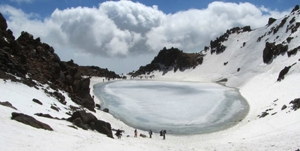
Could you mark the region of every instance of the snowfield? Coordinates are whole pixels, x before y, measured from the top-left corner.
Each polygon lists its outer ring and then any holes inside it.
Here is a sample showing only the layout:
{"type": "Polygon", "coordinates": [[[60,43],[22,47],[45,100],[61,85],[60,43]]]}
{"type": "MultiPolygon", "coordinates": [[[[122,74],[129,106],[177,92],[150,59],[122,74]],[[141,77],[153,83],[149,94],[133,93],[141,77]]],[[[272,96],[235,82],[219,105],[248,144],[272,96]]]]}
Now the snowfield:
{"type": "MultiPolygon", "coordinates": [[[[31,88],[19,83],[0,80],[0,102],[9,101],[17,110],[0,105],[0,127],[1,131],[0,144],[1,150],[13,151],[28,150],[32,150],[55,151],[59,150],[68,151],[97,150],[148,151],[196,151],[235,150],[239,151],[248,150],[261,150],[265,151],[284,150],[295,150],[300,149],[300,114],[299,110],[293,111],[289,102],[300,97],[300,68],[299,64],[300,52],[289,57],[285,54],[275,57],[271,63],[267,64],[263,63],[263,51],[265,47],[265,42],[274,42],[277,44],[285,42],[288,37],[293,37],[293,39],[289,44],[289,51],[299,46],[300,36],[300,29],[293,33],[290,31],[286,32],[287,26],[290,26],[289,21],[294,17],[296,18],[294,24],[300,21],[299,12],[290,15],[286,24],[275,34],[267,34],[257,43],[257,39],[266,33],[274,27],[280,24],[281,19],[279,19],[270,26],[266,26],[249,32],[231,34],[228,39],[223,44],[227,46],[226,50],[220,54],[212,54],[208,51],[205,56],[203,64],[198,66],[194,69],[188,69],[183,72],[175,72],[171,71],[164,75],[160,72],[156,71],[152,73],[155,77],[153,80],[164,81],[182,81],[215,82],[224,78],[228,79],[226,86],[238,88],[243,96],[248,102],[250,107],[248,115],[239,123],[233,127],[225,130],[207,134],[180,136],[167,135],[164,141],[158,134],[154,134],[153,139],[139,137],[134,139],[133,134],[134,128],[130,127],[108,114],[98,110],[93,114],[99,119],[109,122],[113,128],[126,130],[124,136],[120,139],[112,139],[95,131],[88,130],[76,129],[69,127],[72,123],[62,120],[56,120],[35,116],[34,113],[47,113],[55,117],[67,117],[68,105],[76,106],[65,93],[67,105],[63,105],[53,98],[46,95],[42,89],[31,88]],[[19,112],[30,115],[41,121],[50,125],[55,131],[50,131],[33,128],[10,119],[12,112],[19,112]],[[278,82],[277,79],[280,71],[286,66],[289,66],[296,63],[285,76],[284,80],[278,82]],[[40,105],[32,101],[33,97],[39,99],[44,105],[40,105]],[[50,106],[55,104],[61,110],[58,112],[51,109],[50,106]],[[270,114],[262,118],[257,117],[266,111],[270,114]],[[282,110],[283,105],[287,105],[287,109],[282,110]],[[224,62],[229,62],[225,66],[224,62]],[[245,46],[242,45],[246,42],[245,46]]],[[[103,81],[103,78],[97,77],[92,77],[90,86],[92,95],[94,85],[103,81]]],[[[137,131],[148,136],[147,132],[139,130],[137,131]]],[[[100,100],[95,97],[95,103],[101,103],[100,100]]]]}
{"type": "MultiPolygon", "coordinates": [[[[43,118],[34,115],[34,113],[48,113],[56,118],[69,117],[64,113],[68,111],[65,107],[60,105],[58,101],[46,95],[42,90],[38,90],[19,83],[9,82],[5,82],[1,80],[1,102],[8,101],[19,110],[16,110],[0,105],[1,119],[1,139],[0,143],[1,149],[14,151],[25,150],[64,150],[77,151],[91,149],[120,150],[137,151],[144,150],[148,151],[159,150],[186,151],[211,150],[295,150],[300,148],[299,138],[300,138],[299,126],[300,128],[299,111],[292,111],[288,109],[280,112],[281,104],[287,104],[293,98],[292,94],[279,95],[281,87],[275,86],[267,86],[276,93],[269,94],[259,93],[261,90],[253,83],[246,87],[244,86],[241,92],[246,98],[250,105],[250,111],[246,118],[234,127],[214,133],[183,136],[173,136],[167,134],[166,140],[162,140],[162,137],[155,133],[152,139],[139,137],[134,139],[133,134],[134,128],[130,127],[108,114],[98,110],[95,114],[97,118],[111,123],[112,128],[119,128],[125,130],[124,136],[120,139],[112,139],[95,131],[87,130],[75,129],[68,126],[73,124],[66,121],[43,118]],[[32,116],[41,121],[50,125],[55,131],[50,131],[33,128],[10,119],[12,112],[21,112],[32,116]],[[261,118],[256,117],[268,107],[273,107],[278,113],[272,116],[268,116],[261,118]],[[49,108],[51,104],[56,104],[61,110],[58,112],[49,108]],[[32,101],[33,96],[43,102],[42,106],[32,101]],[[277,102],[273,102],[274,98],[278,98],[277,102]],[[285,100],[285,102],[281,102],[278,100],[285,100]],[[265,102],[263,100],[272,100],[265,102]]],[[[91,84],[91,89],[95,83],[102,82],[102,78],[93,77],[91,84]]],[[[298,77],[291,78],[285,82],[286,87],[294,85],[287,82],[294,82],[298,77]]],[[[67,99],[67,105],[72,105],[76,106],[72,101],[67,99]]],[[[137,131],[148,136],[147,132],[139,130],[137,131]]],[[[100,103],[96,97],[96,102],[100,103]]]]}

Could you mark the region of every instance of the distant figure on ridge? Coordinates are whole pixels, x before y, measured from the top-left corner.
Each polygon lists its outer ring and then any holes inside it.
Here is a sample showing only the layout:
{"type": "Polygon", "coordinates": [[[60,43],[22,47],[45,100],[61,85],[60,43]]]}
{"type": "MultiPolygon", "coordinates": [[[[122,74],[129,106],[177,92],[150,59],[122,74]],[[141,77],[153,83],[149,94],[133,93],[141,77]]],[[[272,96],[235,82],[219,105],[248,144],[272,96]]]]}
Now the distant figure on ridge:
{"type": "Polygon", "coordinates": [[[151,130],[149,130],[149,137],[152,138],[152,134],[153,134],[151,130]]]}
{"type": "Polygon", "coordinates": [[[137,137],[137,129],[135,129],[134,132],[134,137],[137,137]]]}
{"type": "Polygon", "coordinates": [[[163,140],[165,140],[166,130],[163,130],[162,132],[163,140]]]}

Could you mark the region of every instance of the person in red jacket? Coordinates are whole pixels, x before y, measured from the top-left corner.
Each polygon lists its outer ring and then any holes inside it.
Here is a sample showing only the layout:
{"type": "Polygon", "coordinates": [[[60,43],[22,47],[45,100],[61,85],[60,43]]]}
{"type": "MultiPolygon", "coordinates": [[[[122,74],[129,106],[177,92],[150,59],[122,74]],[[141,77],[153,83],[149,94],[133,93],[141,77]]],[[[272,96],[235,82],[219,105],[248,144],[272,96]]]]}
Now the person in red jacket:
{"type": "Polygon", "coordinates": [[[135,129],[134,132],[134,137],[137,137],[137,129],[135,129]]]}

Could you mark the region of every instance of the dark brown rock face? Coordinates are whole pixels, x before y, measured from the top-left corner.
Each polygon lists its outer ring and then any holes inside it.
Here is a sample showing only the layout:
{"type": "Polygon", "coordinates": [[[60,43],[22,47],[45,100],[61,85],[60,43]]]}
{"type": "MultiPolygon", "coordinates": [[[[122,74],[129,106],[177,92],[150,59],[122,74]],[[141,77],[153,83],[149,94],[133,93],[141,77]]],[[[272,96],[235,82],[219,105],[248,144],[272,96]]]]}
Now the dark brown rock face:
{"type": "Polygon", "coordinates": [[[182,51],[176,48],[171,48],[169,49],[163,48],[158,54],[152,61],[151,63],[145,66],[141,66],[136,72],[130,73],[134,77],[139,75],[142,74],[148,74],[155,70],[157,70],[167,72],[173,69],[175,73],[179,68],[180,72],[186,69],[193,68],[200,64],[202,64],[203,60],[203,56],[201,54],[197,53],[185,53],[182,51]]]}
{"type": "Polygon", "coordinates": [[[6,31],[7,27],[7,24],[5,19],[1,13],[0,14],[0,28],[2,31],[6,31]]]}
{"type": "Polygon", "coordinates": [[[286,52],[287,52],[288,48],[288,45],[285,45],[281,44],[275,45],[275,43],[272,43],[266,42],[265,49],[264,47],[263,54],[263,62],[266,63],[270,63],[274,57],[275,57],[286,52]]]}
{"type": "Polygon", "coordinates": [[[112,131],[110,123],[100,120],[97,119],[93,114],[85,112],[86,111],[76,111],[78,112],[74,112],[71,117],[67,119],[67,120],[71,122],[75,125],[85,130],[90,129],[98,131],[98,132],[106,135],[111,138],[113,138],[112,131]]]}
{"type": "Polygon", "coordinates": [[[53,89],[58,91],[54,92],[46,92],[63,104],[66,104],[65,97],[57,90],[62,90],[68,92],[69,96],[74,102],[87,108],[94,112],[95,104],[93,99],[90,95],[90,90],[89,86],[90,82],[90,78],[84,78],[81,76],[88,76],[92,75],[105,76],[112,78],[120,77],[113,72],[97,67],[81,67],[72,61],[66,62],[61,61],[57,54],[55,53],[53,48],[47,44],[42,42],[40,38],[34,38],[34,36],[27,32],[22,32],[20,36],[15,40],[12,32],[8,29],[7,31],[7,24],[5,19],[0,12],[0,78],[4,78],[6,79],[10,78],[16,81],[21,82],[29,86],[33,87],[37,85],[34,80],[44,84],[48,84],[53,89]],[[14,75],[21,78],[21,80],[13,79],[15,77],[7,75],[7,73],[14,75]]]}
{"type": "Polygon", "coordinates": [[[296,63],[294,63],[294,64],[290,66],[286,66],[285,68],[280,71],[277,81],[279,81],[283,80],[285,76],[289,71],[292,66],[296,65],[296,63]]]}
{"type": "Polygon", "coordinates": [[[95,127],[94,127],[99,133],[106,134],[108,137],[113,138],[112,130],[111,127],[110,123],[100,120],[97,120],[93,123],[95,123],[95,127]]]}
{"type": "Polygon", "coordinates": [[[300,108],[300,98],[297,98],[293,100],[289,103],[292,104],[292,109],[296,111],[297,110],[300,108]]]}
{"type": "Polygon", "coordinates": [[[39,101],[39,100],[34,98],[32,101],[38,104],[43,105],[43,103],[39,101]]]}
{"type": "Polygon", "coordinates": [[[11,119],[12,119],[25,124],[28,125],[29,125],[36,128],[43,129],[51,131],[53,131],[53,129],[48,125],[39,121],[32,117],[24,114],[20,113],[13,112],[12,115],[11,119]]]}
{"type": "Polygon", "coordinates": [[[14,107],[11,103],[6,101],[7,102],[0,102],[0,106],[1,105],[12,108],[13,109],[17,110],[18,109],[14,107]]]}

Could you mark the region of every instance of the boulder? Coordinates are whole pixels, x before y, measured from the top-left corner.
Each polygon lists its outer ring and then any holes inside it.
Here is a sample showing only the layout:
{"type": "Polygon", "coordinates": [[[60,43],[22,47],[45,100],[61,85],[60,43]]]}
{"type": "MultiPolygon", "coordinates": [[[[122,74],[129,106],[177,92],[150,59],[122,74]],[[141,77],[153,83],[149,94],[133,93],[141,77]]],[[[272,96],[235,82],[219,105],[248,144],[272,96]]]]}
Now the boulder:
{"type": "Polygon", "coordinates": [[[270,114],[267,112],[262,112],[262,114],[258,117],[262,118],[270,114]]]}
{"type": "Polygon", "coordinates": [[[106,109],[103,109],[103,112],[109,113],[109,109],[108,108],[104,108],[106,109]]]}
{"type": "Polygon", "coordinates": [[[101,105],[99,104],[97,104],[95,105],[97,109],[101,110],[101,105]]]}
{"type": "Polygon", "coordinates": [[[99,132],[99,133],[106,134],[108,137],[113,138],[112,130],[111,127],[110,123],[100,120],[96,120],[95,123],[95,130],[99,132]]]}
{"type": "Polygon", "coordinates": [[[147,136],[144,134],[140,134],[140,137],[146,138],[147,136]]]}
{"type": "Polygon", "coordinates": [[[68,121],[74,122],[72,121],[76,119],[76,118],[80,118],[84,124],[89,124],[89,123],[97,120],[97,119],[93,114],[85,112],[86,111],[76,111],[76,113],[75,111],[69,119],[68,117],[68,121]]]}
{"type": "Polygon", "coordinates": [[[281,109],[282,110],[284,110],[288,107],[285,105],[283,105],[281,109]]]}
{"type": "Polygon", "coordinates": [[[109,137],[113,138],[112,131],[110,123],[100,120],[97,119],[93,114],[85,112],[86,111],[77,111],[73,113],[71,117],[67,119],[67,120],[71,122],[75,125],[86,130],[89,128],[93,130],[99,131],[98,132],[106,135],[109,137]]]}
{"type": "Polygon", "coordinates": [[[292,109],[296,111],[297,110],[300,108],[300,98],[297,98],[295,99],[289,103],[292,104],[292,109]]]}
{"type": "Polygon", "coordinates": [[[39,100],[34,98],[32,101],[38,104],[43,105],[43,103],[39,101],[39,100]]]}
{"type": "Polygon", "coordinates": [[[46,130],[53,131],[53,129],[48,125],[39,121],[32,117],[24,114],[20,113],[13,112],[12,115],[11,119],[12,119],[27,125],[40,129],[44,129],[46,130]]]}
{"type": "Polygon", "coordinates": [[[13,109],[17,110],[18,109],[14,107],[10,102],[6,101],[7,102],[0,102],[0,106],[1,105],[12,108],[13,109]]]}
{"type": "Polygon", "coordinates": [[[81,119],[82,118],[77,118],[73,120],[72,123],[78,127],[79,127],[85,130],[89,130],[88,129],[85,125],[81,119]]]}
{"type": "Polygon", "coordinates": [[[59,112],[59,108],[55,106],[51,105],[51,109],[55,110],[55,111],[59,112]]]}

